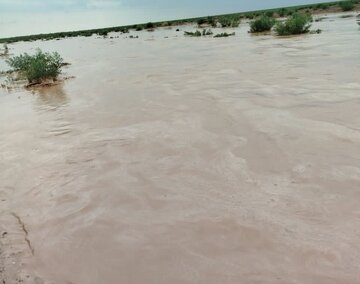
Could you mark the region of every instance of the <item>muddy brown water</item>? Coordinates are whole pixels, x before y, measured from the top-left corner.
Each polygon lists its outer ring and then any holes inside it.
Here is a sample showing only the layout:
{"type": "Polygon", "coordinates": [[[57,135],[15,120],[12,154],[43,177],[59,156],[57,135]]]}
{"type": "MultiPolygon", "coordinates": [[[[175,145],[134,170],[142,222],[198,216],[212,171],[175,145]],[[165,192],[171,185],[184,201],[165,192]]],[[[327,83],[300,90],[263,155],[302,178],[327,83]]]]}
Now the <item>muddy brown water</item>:
{"type": "Polygon", "coordinates": [[[0,204],[2,228],[8,231],[9,252],[19,256],[23,269],[39,277],[45,283],[120,283],[149,284],[174,283],[360,283],[360,34],[355,18],[341,18],[337,15],[328,15],[322,22],[314,23],[314,28],[324,29],[322,34],[282,38],[248,35],[248,25],[241,25],[235,37],[223,39],[183,37],[183,31],[161,29],[152,33],[140,32],[140,39],[117,38],[111,39],[79,38],[56,41],[11,44],[11,53],[32,52],[35,47],[58,52],[72,65],[63,70],[67,75],[76,76],[59,86],[32,91],[18,90],[9,93],[0,88],[0,204]],[[27,237],[19,228],[21,220],[27,231],[27,237]],[[32,249],[24,242],[26,237],[32,249]]]}

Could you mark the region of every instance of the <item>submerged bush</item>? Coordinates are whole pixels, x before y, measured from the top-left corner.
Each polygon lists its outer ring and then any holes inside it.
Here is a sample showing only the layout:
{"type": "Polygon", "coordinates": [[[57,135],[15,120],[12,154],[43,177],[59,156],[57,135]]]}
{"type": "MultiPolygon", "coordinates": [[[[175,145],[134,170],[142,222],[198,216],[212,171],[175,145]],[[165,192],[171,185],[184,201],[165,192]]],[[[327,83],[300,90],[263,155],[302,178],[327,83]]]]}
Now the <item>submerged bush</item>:
{"type": "Polygon", "coordinates": [[[270,31],[275,24],[275,19],[271,17],[265,15],[260,18],[255,20],[250,23],[250,32],[253,33],[261,32],[270,31]]]}
{"type": "Polygon", "coordinates": [[[206,30],[205,28],[202,32],[202,34],[203,36],[212,35],[213,33],[210,29],[206,30]]]}
{"type": "Polygon", "coordinates": [[[293,35],[307,33],[309,32],[311,25],[312,17],[308,15],[297,14],[293,14],[292,16],[288,18],[285,22],[278,22],[276,25],[275,29],[278,35],[282,36],[289,35],[293,35]]]}
{"type": "Polygon", "coordinates": [[[223,33],[217,34],[213,37],[215,38],[226,37],[232,36],[235,36],[235,32],[231,33],[225,33],[227,32],[223,33]]]}
{"type": "Polygon", "coordinates": [[[185,36],[189,36],[198,37],[211,35],[214,33],[209,29],[207,30],[205,29],[204,28],[202,32],[198,30],[194,32],[189,32],[185,31],[184,34],[185,36]]]}
{"type": "Polygon", "coordinates": [[[339,5],[343,11],[349,11],[353,10],[355,5],[354,4],[352,1],[343,1],[339,3],[339,5]]]}
{"type": "Polygon", "coordinates": [[[63,60],[57,52],[51,53],[42,52],[39,48],[35,55],[30,55],[26,53],[9,59],[6,61],[13,69],[13,71],[17,71],[20,75],[27,79],[29,83],[40,83],[44,80],[49,79],[55,80],[61,72],[61,67],[63,64],[63,60]]]}
{"type": "Polygon", "coordinates": [[[202,36],[202,33],[201,32],[197,30],[198,31],[192,32],[185,31],[184,34],[185,35],[187,36],[200,37],[202,36]]]}

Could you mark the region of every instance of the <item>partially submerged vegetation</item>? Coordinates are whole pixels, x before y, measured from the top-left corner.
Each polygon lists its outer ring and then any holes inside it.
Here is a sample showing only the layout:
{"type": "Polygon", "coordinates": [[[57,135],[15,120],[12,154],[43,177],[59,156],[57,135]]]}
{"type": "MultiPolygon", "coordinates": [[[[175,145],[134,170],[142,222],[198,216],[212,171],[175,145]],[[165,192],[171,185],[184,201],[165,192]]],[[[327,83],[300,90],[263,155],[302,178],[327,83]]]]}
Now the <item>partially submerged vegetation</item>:
{"type": "Polygon", "coordinates": [[[44,52],[38,49],[34,55],[30,55],[26,53],[11,58],[6,61],[12,69],[11,71],[16,73],[19,79],[26,79],[29,84],[37,84],[41,83],[46,80],[51,80],[55,81],[58,77],[61,72],[61,68],[64,64],[63,60],[57,52],[51,53],[44,52]]]}
{"type": "Polygon", "coordinates": [[[255,33],[271,31],[272,27],[274,26],[276,21],[275,20],[272,16],[264,15],[263,16],[255,20],[250,23],[250,31],[251,33],[255,33]]]}
{"type": "Polygon", "coordinates": [[[97,29],[78,31],[55,33],[24,36],[7,38],[0,39],[0,43],[11,43],[21,41],[50,40],[82,36],[89,37],[96,34],[106,37],[108,33],[114,32],[127,33],[131,30],[138,31],[145,29],[150,30],[150,31],[158,27],[171,26],[193,23],[198,23],[199,26],[206,25],[214,27],[237,27],[242,19],[255,19],[265,14],[267,17],[288,17],[300,13],[306,13],[310,14],[315,13],[322,13],[328,11],[347,11],[360,8],[360,0],[348,0],[344,1],[340,1],[307,5],[294,6],[290,7],[255,11],[223,15],[183,19],[171,21],[140,24],[97,29]]]}
{"type": "Polygon", "coordinates": [[[231,33],[229,33],[224,32],[224,33],[217,34],[213,37],[215,38],[226,37],[232,36],[235,36],[235,32],[231,33]]]}
{"type": "Polygon", "coordinates": [[[308,15],[302,14],[296,14],[298,13],[294,14],[285,21],[283,22],[277,22],[275,28],[276,33],[281,36],[302,34],[307,33],[311,30],[310,29],[312,20],[312,17],[308,15]]]}
{"type": "Polygon", "coordinates": [[[204,36],[208,36],[213,34],[213,33],[209,28],[208,30],[204,29],[203,30],[203,31],[196,30],[195,32],[191,32],[185,31],[184,34],[186,36],[199,37],[204,36]]]}

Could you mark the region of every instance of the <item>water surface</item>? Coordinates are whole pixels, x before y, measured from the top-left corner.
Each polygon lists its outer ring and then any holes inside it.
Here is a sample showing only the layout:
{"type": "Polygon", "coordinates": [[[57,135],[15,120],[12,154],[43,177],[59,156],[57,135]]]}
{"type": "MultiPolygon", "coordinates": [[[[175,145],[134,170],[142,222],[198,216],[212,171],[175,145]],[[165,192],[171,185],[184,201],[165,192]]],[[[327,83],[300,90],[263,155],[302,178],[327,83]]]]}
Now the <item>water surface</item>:
{"type": "MultiPolygon", "coordinates": [[[[28,251],[24,261],[27,269],[48,283],[215,283],[360,283],[360,214],[358,201],[360,197],[360,50],[360,32],[354,18],[340,19],[338,15],[329,15],[327,19],[313,25],[324,30],[322,34],[283,38],[247,35],[248,25],[242,24],[233,38],[186,38],[174,29],[138,33],[140,39],[130,39],[123,35],[115,39],[79,38],[44,42],[18,43],[10,46],[12,53],[33,52],[36,46],[48,51],[57,51],[72,65],[65,69],[66,75],[77,76],[56,87],[33,91],[0,92],[0,208],[3,222],[9,226],[15,222],[11,214],[16,213],[26,225],[34,255],[19,241],[12,244],[21,251],[28,251]]],[[[180,27],[189,30],[193,27],[180,27]]]]}

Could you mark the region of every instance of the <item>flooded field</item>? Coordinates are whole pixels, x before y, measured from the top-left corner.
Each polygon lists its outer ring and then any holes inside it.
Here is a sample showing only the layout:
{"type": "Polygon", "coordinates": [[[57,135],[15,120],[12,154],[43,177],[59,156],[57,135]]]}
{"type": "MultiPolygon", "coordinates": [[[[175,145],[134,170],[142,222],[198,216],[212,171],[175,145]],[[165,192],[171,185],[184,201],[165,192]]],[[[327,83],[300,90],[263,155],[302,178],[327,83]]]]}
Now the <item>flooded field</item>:
{"type": "MultiPolygon", "coordinates": [[[[57,41],[10,44],[10,53],[33,52],[38,46],[46,51],[58,51],[70,65],[64,69],[66,75],[75,77],[58,86],[33,90],[0,91],[0,275],[6,283],[64,283],[68,284],[113,283],[135,284],[302,283],[360,283],[360,29],[354,17],[342,18],[338,15],[328,15],[324,21],[313,23],[313,29],[323,29],[323,34],[281,38],[269,35],[253,36],[248,34],[248,24],[242,24],[231,38],[185,38],[182,32],[193,27],[182,27],[180,32],[167,29],[136,33],[140,39],[118,38],[76,38],[57,41]]],[[[0,70],[7,68],[2,57],[0,70]]]]}

